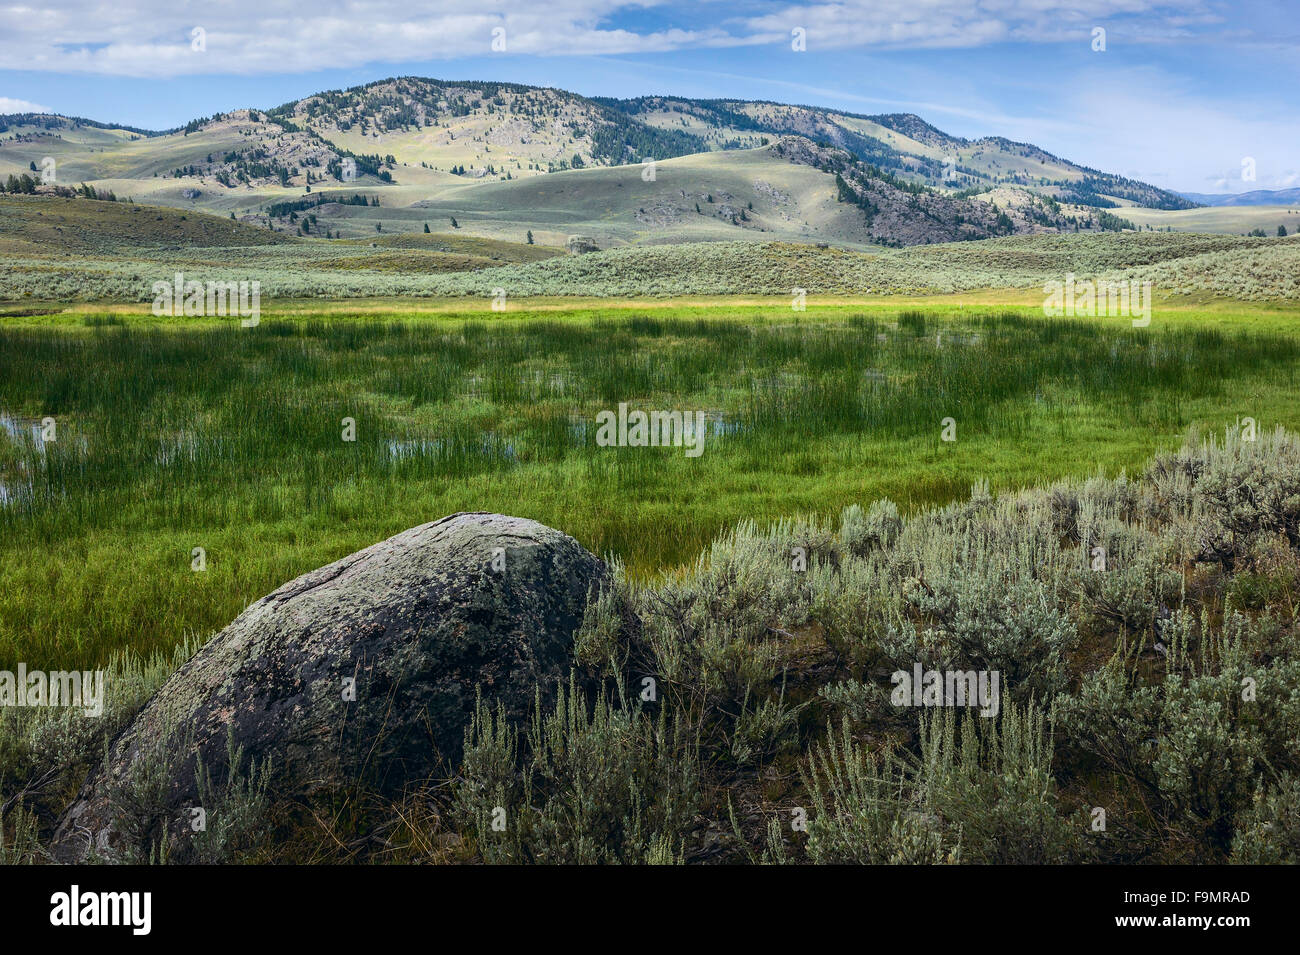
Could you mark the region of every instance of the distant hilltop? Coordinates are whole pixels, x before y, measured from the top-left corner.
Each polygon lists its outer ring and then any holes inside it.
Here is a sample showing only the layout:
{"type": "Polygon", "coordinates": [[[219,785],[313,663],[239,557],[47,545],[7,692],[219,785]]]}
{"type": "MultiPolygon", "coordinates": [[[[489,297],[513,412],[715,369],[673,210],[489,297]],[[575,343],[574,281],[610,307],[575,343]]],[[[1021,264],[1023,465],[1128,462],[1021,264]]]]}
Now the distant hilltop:
{"type": "Polygon", "coordinates": [[[1300,205],[1300,187],[1278,190],[1257,190],[1233,194],[1180,193],[1186,198],[1203,206],[1237,206],[1270,205],[1287,206],[1300,205]]]}

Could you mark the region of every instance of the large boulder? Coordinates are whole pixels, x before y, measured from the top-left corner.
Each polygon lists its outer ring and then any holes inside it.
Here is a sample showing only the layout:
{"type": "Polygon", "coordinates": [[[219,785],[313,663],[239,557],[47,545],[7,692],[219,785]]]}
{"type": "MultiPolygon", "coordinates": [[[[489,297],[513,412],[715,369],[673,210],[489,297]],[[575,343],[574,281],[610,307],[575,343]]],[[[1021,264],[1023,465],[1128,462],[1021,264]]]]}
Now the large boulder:
{"type": "Polygon", "coordinates": [[[599,245],[593,237],[581,235],[572,235],[568,237],[566,245],[569,253],[575,255],[591,253],[600,251],[599,245]]]}
{"type": "Polygon", "coordinates": [[[75,862],[92,848],[111,855],[119,840],[112,818],[129,773],[143,773],[160,752],[170,753],[164,789],[168,824],[181,834],[187,808],[200,806],[195,770],[197,754],[218,779],[227,762],[228,733],[250,763],[270,759],[273,796],[301,798],[327,788],[361,781],[369,790],[391,794],[455,768],[477,693],[516,719],[527,716],[539,686],[544,698],[569,671],[573,633],[581,622],[588,597],[606,575],[605,565],[568,536],[532,521],[487,513],[462,513],[416,527],[291,581],[249,607],[173,675],[111,744],[106,769],[94,770],[59,823],[53,847],[58,858],[75,862]]]}

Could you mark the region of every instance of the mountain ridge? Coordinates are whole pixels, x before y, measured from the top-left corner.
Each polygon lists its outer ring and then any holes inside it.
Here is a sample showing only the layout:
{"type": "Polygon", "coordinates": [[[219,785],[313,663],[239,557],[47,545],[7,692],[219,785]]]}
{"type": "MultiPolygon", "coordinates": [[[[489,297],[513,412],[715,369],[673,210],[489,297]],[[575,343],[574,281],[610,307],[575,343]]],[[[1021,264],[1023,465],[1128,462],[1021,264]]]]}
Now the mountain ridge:
{"type": "MultiPolygon", "coordinates": [[[[342,159],[368,157],[361,174],[379,178],[381,164],[391,173],[399,161],[451,167],[455,175],[492,176],[537,174],[590,165],[619,165],[678,157],[698,152],[754,147],[784,135],[800,135],[847,150],[859,159],[910,181],[959,191],[1013,185],[1076,204],[1110,209],[1129,202],[1149,208],[1190,208],[1196,203],[1176,193],[1070,162],[1038,146],[991,135],[975,139],[952,136],[913,113],[860,114],[826,107],[757,100],[648,96],[625,98],[587,97],[559,89],[498,81],[443,80],[399,75],[343,89],[325,90],[267,109],[247,108],[196,119],[173,130],[151,130],[51,114],[0,115],[0,134],[25,124],[57,131],[77,126],[119,131],[151,140],[199,133],[243,114],[250,129],[267,136],[272,123],[284,134],[319,138],[342,159]],[[458,130],[470,137],[457,145],[458,130]],[[490,154],[497,145],[499,162],[490,154]]],[[[301,156],[291,151],[281,163],[264,163],[268,175],[247,178],[310,185],[301,156]]],[[[218,162],[203,162],[201,172],[216,175],[218,162]]],[[[190,160],[172,169],[200,171],[200,165],[190,160]]]]}
{"type": "Polygon", "coordinates": [[[1256,190],[1240,193],[1209,194],[1185,192],[1180,194],[1202,205],[1212,207],[1225,206],[1272,205],[1285,205],[1300,204],[1300,186],[1276,190],[1256,190]]]}

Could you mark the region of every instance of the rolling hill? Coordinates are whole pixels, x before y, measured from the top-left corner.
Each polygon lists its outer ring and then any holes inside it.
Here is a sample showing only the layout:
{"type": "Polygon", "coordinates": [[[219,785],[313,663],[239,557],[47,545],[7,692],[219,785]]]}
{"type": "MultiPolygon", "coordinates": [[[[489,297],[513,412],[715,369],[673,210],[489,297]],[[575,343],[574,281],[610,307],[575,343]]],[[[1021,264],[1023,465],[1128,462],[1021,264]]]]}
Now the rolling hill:
{"type": "Polygon", "coordinates": [[[973,140],[948,135],[914,114],[859,115],[817,107],[788,105],[762,101],[725,101],[646,97],[636,99],[599,101],[659,129],[678,126],[705,139],[710,148],[736,148],[757,145],[768,136],[797,135],[846,150],[857,158],[908,180],[956,190],[989,189],[998,186],[1021,186],[1062,200],[1112,208],[1125,199],[1154,208],[1192,208],[1196,203],[1166,190],[1071,163],[1034,146],[992,136],[973,140]]]}
{"type": "MultiPolygon", "coordinates": [[[[464,229],[413,231],[336,240],[274,232],[201,212],[45,195],[0,197],[0,302],[23,303],[23,312],[42,303],[151,301],[153,284],[181,272],[210,281],[258,281],[264,302],[310,299],[469,298],[485,309],[502,291],[512,302],[521,297],[691,298],[721,295],[778,296],[787,309],[789,296],[800,287],[812,295],[891,296],[1018,290],[1040,300],[1043,283],[1071,273],[1115,280],[1150,281],[1157,300],[1223,298],[1293,302],[1300,297],[1300,237],[1272,238],[1159,233],[1034,234],[893,248],[782,240],[772,233],[752,232],[742,241],[699,241],[630,244],[589,254],[567,255],[557,248],[468,234],[464,229]]],[[[857,206],[828,199],[825,209],[850,221],[863,215],[857,206]]],[[[578,178],[579,171],[528,181],[537,187],[578,178]]],[[[824,175],[808,166],[785,163],[798,176],[824,175]]],[[[664,163],[700,163],[708,154],[664,163]]],[[[709,216],[701,225],[721,229],[722,222],[709,216]]],[[[826,232],[835,225],[828,219],[816,224],[826,232]]]]}
{"type": "Polygon", "coordinates": [[[654,97],[606,99],[517,84],[397,77],[343,90],[325,91],[269,109],[240,109],[194,120],[172,131],[147,131],[74,118],[29,114],[0,117],[0,184],[11,191],[70,193],[81,186],[139,203],[205,211],[269,230],[334,239],[357,239],[452,229],[489,239],[563,247],[570,235],[590,236],[596,246],[735,240],[819,241],[849,246],[903,246],[1020,234],[1150,228],[1180,228],[1179,217],[1196,212],[1193,201],[1150,185],[1077,165],[1031,145],[994,137],[971,140],[950,136],[914,114],[861,115],[817,107],[764,102],[654,97]]]}
{"type": "Polygon", "coordinates": [[[1187,198],[1203,206],[1281,206],[1300,207],[1300,187],[1275,190],[1255,190],[1241,193],[1225,194],[1181,193],[1187,198]]]}

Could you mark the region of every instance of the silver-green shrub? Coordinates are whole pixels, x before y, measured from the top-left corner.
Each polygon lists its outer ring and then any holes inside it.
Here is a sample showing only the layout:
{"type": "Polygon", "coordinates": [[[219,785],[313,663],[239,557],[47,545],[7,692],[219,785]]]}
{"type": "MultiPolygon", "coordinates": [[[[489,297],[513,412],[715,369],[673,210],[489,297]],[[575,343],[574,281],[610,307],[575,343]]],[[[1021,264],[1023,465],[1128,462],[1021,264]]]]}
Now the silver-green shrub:
{"type": "Polygon", "coordinates": [[[455,795],[455,810],[463,832],[472,833],[483,859],[491,863],[668,863],[680,861],[687,832],[694,823],[698,798],[698,767],[693,742],[680,723],[662,711],[657,717],[622,700],[617,705],[602,693],[592,703],[573,680],[567,688],[560,686],[554,708],[544,713],[539,699],[530,725],[522,740],[500,712],[492,713],[481,701],[466,735],[465,756],[455,795]]]}
{"type": "Polygon", "coordinates": [[[809,760],[807,782],[813,809],[808,825],[807,856],[816,863],[921,864],[949,862],[1035,864],[1071,862],[1080,850],[1082,825],[1067,819],[1060,810],[1051,769],[1052,743],[1042,711],[1033,704],[1023,708],[1009,703],[997,720],[955,716],[951,709],[921,715],[919,753],[915,755],[887,751],[876,755],[853,739],[846,721],[840,732],[831,731],[809,760]]]}

